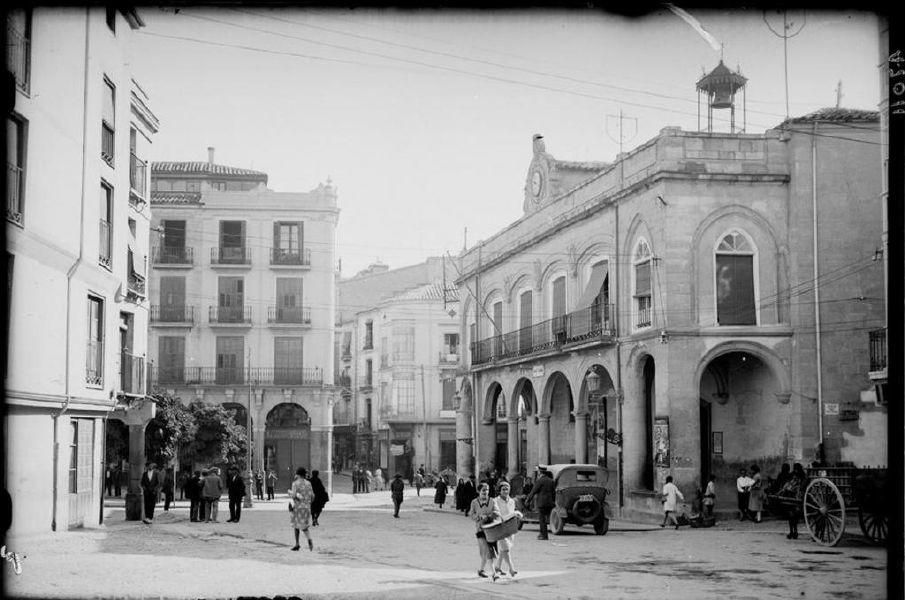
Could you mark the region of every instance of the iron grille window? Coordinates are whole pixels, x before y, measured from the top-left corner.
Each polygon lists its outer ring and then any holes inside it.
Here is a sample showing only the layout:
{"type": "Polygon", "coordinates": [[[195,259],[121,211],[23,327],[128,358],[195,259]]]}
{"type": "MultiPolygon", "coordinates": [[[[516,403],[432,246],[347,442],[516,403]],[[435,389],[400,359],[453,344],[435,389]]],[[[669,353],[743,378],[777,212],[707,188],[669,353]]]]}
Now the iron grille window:
{"type": "Polygon", "coordinates": [[[102,181],[100,188],[100,206],[99,235],[99,263],[110,270],[111,267],[112,242],[113,198],[113,189],[102,181]]]}
{"type": "Polygon", "coordinates": [[[24,209],[25,143],[26,121],[17,115],[9,114],[7,118],[7,202],[7,219],[12,222],[21,225],[23,221],[24,209]]]}
{"type": "Polygon", "coordinates": [[[101,158],[111,166],[114,166],[115,150],[115,86],[105,77],[103,91],[102,118],[101,145],[101,158]]]}
{"type": "Polygon", "coordinates": [[[652,306],[651,299],[651,251],[646,241],[642,239],[638,242],[634,256],[634,295],[636,314],[635,326],[639,328],[650,326],[652,322],[651,310],[652,306]]]}
{"type": "Polygon", "coordinates": [[[103,300],[89,295],[88,300],[88,334],[86,358],[86,382],[90,385],[103,385],[104,365],[104,311],[103,300]]]}

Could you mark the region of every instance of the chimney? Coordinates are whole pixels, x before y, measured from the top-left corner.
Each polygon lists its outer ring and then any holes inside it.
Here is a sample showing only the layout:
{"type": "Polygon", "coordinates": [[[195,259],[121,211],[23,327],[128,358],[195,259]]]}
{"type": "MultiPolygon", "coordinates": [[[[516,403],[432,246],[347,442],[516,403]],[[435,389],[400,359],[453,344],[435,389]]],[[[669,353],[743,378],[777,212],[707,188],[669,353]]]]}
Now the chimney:
{"type": "Polygon", "coordinates": [[[212,165],[214,164],[214,147],[209,147],[207,148],[208,152],[208,163],[212,165]]]}

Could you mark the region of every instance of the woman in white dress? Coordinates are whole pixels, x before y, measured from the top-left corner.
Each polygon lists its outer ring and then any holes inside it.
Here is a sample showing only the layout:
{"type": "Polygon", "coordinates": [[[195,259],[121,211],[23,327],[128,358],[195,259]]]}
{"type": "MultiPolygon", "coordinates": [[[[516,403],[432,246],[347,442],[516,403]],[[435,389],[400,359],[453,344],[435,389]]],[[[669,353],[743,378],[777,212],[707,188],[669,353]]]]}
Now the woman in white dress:
{"type": "MultiPolygon", "coordinates": [[[[503,574],[502,565],[504,561],[507,562],[509,575],[514,577],[517,573],[512,560],[512,550],[514,534],[497,540],[498,556],[495,562],[493,580],[503,574]]],[[[516,518],[522,518],[522,514],[516,510],[515,500],[510,497],[510,484],[504,481],[499,484],[499,495],[493,500],[496,504],[498,510],[502,519],[506,519],[509,515],[516,514],[516,518]]]]}

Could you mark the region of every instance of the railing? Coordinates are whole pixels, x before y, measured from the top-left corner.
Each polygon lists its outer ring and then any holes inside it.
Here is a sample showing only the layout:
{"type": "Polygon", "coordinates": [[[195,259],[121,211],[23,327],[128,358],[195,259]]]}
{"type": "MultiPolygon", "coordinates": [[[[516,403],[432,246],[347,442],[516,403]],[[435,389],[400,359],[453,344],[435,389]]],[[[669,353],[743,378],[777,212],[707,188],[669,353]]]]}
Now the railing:
{"type": "Polygon", "coordinates": [[[120,377],[120,386],[122,392],[129,394],[143,395],[145,392],[145,362],[143,357],[135,356],[129,353],[124,352],[121,354],[120,377]]]}
{"type": "Polygon", "coordinates": [[[369,337],[367,337],[364,342],[363,350],[372,350],[373,348],[373,338],[369,337]]]}
{"type": "Polygon", "coordinates": [[[23,217],[22,194],[23,169],[8,162],[8,167],[7,171],[8,175],[7,182],[7,219],[12,222],[18,224],[22,224],[23,217]]]}
{"type": "Polygon", "coordinates": [[[652,322],[651,317],[651,307],[646,307],[644,308],[639,308],[637,314],[636,327],[640,328],[650,326],[652,322]]]}
{"type": "Polygon", "coordinates": [[[596,304],[565,315],[552,318],[515,331],[486,338],[471,345],[472,363],[476,365],[501,360],[515,359],[557,349],[566,345],[594,341],[607,341],[615,336],[612,318],[612,304],[596,304]]]}
{"type": "Polygon", "coordinates": [[[304,368],[263,367],[257,368],[227,367],[153,367],[151,371],[152,384],[157,385],[177,384],[186,385],[231,385],[235,384],[252,385],[323,385],[323,370],[317,367],[304,368]]]}
{"type": "Polygon", "coordinates": [[[150,322],[176,323],[194,323],[194,306],[182,305],[152,305],[150,308],[150,322]]]}
{"type": "Polygon", "coordinates": [[[345,346],[342,348],[341,357],[344,361],[345,360],[351,359],[351,347],[349,346],[345,346]]]}
{"type": "Polygon", "coordinates": [[[103,385],[103,375],[104,345],[102,340],[89,340],[87,344],[86,365],[86,383],[90,385],[103,385]]]}
{"type": "Polygon", "coordinates": [[[362,389],[369,388],[373,387],[373,375],[360,375],[358,378],[358,387],[362,389]]]}
{"type": "Polygon", "coordinates": [[[441,364],[453,365],[458,363],[458,352],[439,352],[438,362],[441,364]]]}
{"type": "Polygon", "coordinates": [[[146,286],[146,281],[145,276],[142,275],[133,271],[128,274],[127,279],[127,290],[143,296],[145,294],[146,286]]]}
{"type": "Polygon", "coordinates": [[[163,246],[153,248],[152,257],[153,264],[189,265],[193,264],[193,247],[173,247],[163,246]]]}
{"type": "Polygon", "coordinates": [[[130,186],[133,193],[144,201],[147,187],[147,162],[140,159],[133,153],[130,153],[130,186]]]}
{"type": "Polygon", "coordinates": [[[104,220],[99,220],[99,263],[105,267],[110,268],[111,262],[111,224],[104,220]]]}
{"type": "Polygon", "coordinates": [[[351,377],[347,375],[336,375],[334,378],[334,385],[339,387],[346,388],[351,388],[351,377]]]}
{"type": "Polygon", "coordinates": [[[115,146],[115,134],[114,130],[106,121],[102,121],[101,148],[101,156],[104,161],[108,163],[111,167],[114,166],[115,146]]]}
{"type": "Polygon", "coordinates": [[[30,40],[19,30],[8,22],[7,31],[7,45],[6,49],[7,57],[7,70],[14,75],[16,87],[27,94],[30,90],[30,40]]]}
{"type": "Polygon", "coordinates": [[[252,309],[250,305],[245,306],[209,306],[209,322],[217,324],[230,324],[234,323],[245,324],[251,324],[252,320],[251,313],[252,309]]]}
{"type": "Polygon", "coordinates": [[[311,324],[310,308],[306,307],[298,307],[268,306],[268,323],[282,323],[311,324]]]}
{"type": "Polygon", "coordinates": [[[292,250],[288,249],[271,248],[271,265],[283,265],[310,266],[310,248],[292,250]]]}
{"type": "Polygon", "coordinates": [[[874,330],[869,332],[869,348],[870,372],[876,372],[887,370],[887,332],[886,328],[874,330]]]}
{"type": "Polygon", "coordinates": [[[225,246],[211,248],[211,264],[235,264],[248,265],[251,261],[251,249],[243,246],[235,247],[225,246]]]}

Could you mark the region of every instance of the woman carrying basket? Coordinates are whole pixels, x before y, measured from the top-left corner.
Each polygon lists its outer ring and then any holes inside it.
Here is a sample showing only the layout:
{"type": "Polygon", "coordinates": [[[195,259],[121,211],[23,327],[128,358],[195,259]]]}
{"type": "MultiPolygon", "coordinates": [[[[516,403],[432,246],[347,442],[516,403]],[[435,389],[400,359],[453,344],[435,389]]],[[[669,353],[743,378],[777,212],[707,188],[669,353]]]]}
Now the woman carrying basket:
{"type": "MultiPolygon", "coordinates": [[[[495,581],[499,576],[503,574],[502,565],[504,561],[507,563],[510,576],[514,577],[518,573],[512,561],[511,552],[515,533],[497,540],[498,557],[495,562],[493,580],[495,581]]],[[[511,515],[516,515],[512,518],[518,519],[522,518],[522,514],[516,510],[515,501],[510,495],[510,484],[504,481],[499,484],[499,496],[493,499],[500,516],[504,520],[511,515]]]]}
{"type": "Polygon", "coordinates": [[[472,501],[469,511],[469,515],[476,524],[476,536],[481,560],[478,572],[479,577],[488,577],[484,567],[489,562],[492,569],[495,555],[487,541],[485,533],[482,528],[483,524],[492,522],[500,516],[497,506],[489,497],[489,485],[483,482],[478,489],[478,497],[472,501]]]}

